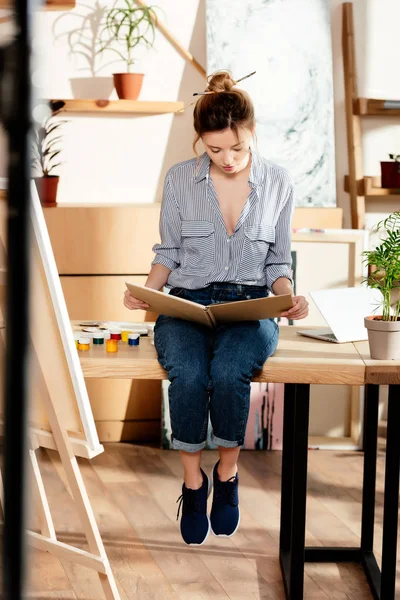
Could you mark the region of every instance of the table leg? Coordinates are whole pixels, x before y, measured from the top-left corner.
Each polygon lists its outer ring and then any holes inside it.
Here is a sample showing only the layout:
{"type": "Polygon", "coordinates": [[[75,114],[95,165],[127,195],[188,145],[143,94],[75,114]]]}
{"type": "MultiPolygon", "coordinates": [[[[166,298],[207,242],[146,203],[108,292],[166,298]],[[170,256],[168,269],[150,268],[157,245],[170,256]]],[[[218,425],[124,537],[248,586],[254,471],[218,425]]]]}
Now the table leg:
{"type": "Polygon", "coordinates": [[[379,385],[365,385],[364,440],[363,446],[364,454],[363,477],[362,502],[361,545],[361,561],[374,598],[379,598],[381,575],[373,550],[375,507],[376,481],[377,456],[378,423],[379,401],[379,385]]]}
{"type": "Polygon", "coordinates": [[[400,455],[400,438],[399,434],[400,412],[399,386],[389,385],[389,393],[387,423],[386,458],[383,527],[382,558],[381,593],[380,600],[394,600],[395,596],[396,570],[398,525],[399,487],[400,455]]]}
{"type": "Polygon", "coordinates": [[[294,425],[295,401],[296,388],[295,384],[285,384],[284,391],[284,406],[283,429],[282,458],[281,481],[281,504],[280,527],[280,551],[286,552],[290,552],[292,511],[293,499],[292,495],[293,493],[292,485],[293,475],[293,459],[294,425]]]}
{"type": "Polygon", "coordinates": [[[310,388],[308,384],[285,384],[284,429],[282,459],[281,539],[280,558],[287,600],[303,600],[304,579],[306,507],[309,412],[309,400],[310,388]]]}
{"type": "Polygon", "coordinates": [[[363,482],[362,511],[362,523],[361,546],[363,551],[373,551],[373,545],[375,508],[376,474],[377,442],[378,428],[379,386],[371,385],[365,385],[365,392],[364,431],[364,459],[363,482]]]}

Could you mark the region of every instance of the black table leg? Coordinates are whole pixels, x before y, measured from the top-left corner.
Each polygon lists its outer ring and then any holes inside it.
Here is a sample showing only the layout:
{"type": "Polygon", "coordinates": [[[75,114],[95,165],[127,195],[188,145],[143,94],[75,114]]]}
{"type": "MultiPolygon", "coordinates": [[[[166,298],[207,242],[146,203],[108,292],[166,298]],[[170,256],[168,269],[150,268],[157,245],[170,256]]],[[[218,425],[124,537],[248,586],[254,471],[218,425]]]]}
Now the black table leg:
{"type": "Polygon", "coordinates": [[[285,588],[286,596],[289,600],[303,600],[304,579],[306,506],[309,411],[309,396],[310,390],[308,384],[286,384],[285,389],[284,422],[282,461],[281,529],[280,544],[280,559],[285,588]]]}
{"type": "Polygon", "coordinates": [[[370,586],[375,599],[379,599],[380,581],[380,571],[373,552],[375,508],[376,478],[377,447],[378,425],[379,395],[379,386],[375,385],[365,385],[364,436],[364,456],[363,479],[362,506],[361,545],[361,560],[370,586]]]}
{"type": "Polygon", "coordinates": [[[280,536],[280,561],[286,596],[286,600],[302,600],[304,583],[304,562],[357,562],[363,566],[374,600],[395,600],[396,567],[397,551],[400,460],[400,436],[398,432],[400,421],[400,389],[398,385],[389,386],[388,424],[387,431],[384,503],[383,530],[382,570],[381,572],[373,552],[375,505],[379,385],[365,385],[364,446],[364,459],[361,542],[360,547],[305,547],[309,402],[309,385],[301,384],[285,384],[285,391],[282,465],[281,527],[280,536]]]}
{"type": "Polygon", "coordinates": [[[381,591],[380,600],[394,600],[395,596],[396,570],[398,526],[399,486],[400,452],[400,438],[399,434],[400,416],[400,401],[399,386],[389,385],[389,393],[387,423],[386,458],[383,527],[382,560],[381,591]]]}

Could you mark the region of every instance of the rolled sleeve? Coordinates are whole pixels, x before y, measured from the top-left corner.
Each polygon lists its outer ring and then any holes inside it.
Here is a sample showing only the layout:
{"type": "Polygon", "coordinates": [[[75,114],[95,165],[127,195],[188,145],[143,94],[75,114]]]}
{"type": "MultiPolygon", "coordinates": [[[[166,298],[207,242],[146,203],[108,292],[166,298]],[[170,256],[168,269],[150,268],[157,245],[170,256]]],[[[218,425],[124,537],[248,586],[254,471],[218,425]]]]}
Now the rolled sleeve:
{"type": "Polygon", "coordinates": [[[169,175],[167,174],[165,182],[162,202],[160,216],[159,228],[161,243],[153,245],[152,251],[157,254],[152,262],[152,266],[156,264],[161,264],[168,268],[172,271],[179,266],[179,253],[181,242],[181,220],[179,210],[174,195],[169,175]]]}
{"type": "Polygon", "coordinates": [[[292,276],[291,239],[292,221],[294,206],[293,187],[290,183],[284,205],[279,215],[275,230],[275,241],[270,247],[265,262],[265,273],[268,290],[272,291],[272,285],[279,277],[287,277],[293,285],[292,276]]]}

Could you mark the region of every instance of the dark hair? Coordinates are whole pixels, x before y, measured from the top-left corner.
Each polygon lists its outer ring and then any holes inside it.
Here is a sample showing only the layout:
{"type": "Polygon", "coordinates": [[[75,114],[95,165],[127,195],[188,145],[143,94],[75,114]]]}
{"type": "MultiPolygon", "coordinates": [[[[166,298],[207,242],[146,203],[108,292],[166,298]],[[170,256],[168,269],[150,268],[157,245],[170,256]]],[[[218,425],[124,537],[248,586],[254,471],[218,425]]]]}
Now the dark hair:
{"type": "Polygon", "coordinates": [[[214,93],[201,95],[194,108],[194,128],[196,133],[193,145],[193,149],[197,156],[196,147],[197,143],[204,133],[217,131],[221,131],[228,128],[233,130],[238,138],[238,127],[244,127],[252,130],[255,125],[254,107],[249,95],[245,91],[233,88],[236,82],[232,78],[231,74],[227,71],[218,71],[208,77],[208,85],[206,90],[214,93]]]}

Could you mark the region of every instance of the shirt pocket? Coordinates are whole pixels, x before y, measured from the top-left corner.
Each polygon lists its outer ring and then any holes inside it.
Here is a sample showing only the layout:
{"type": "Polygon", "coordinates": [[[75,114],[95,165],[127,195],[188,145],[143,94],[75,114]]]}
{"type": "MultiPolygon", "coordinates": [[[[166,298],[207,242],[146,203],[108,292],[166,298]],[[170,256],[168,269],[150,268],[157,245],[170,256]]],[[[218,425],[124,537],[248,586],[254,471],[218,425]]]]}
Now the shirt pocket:
{"type": "Polygon", "coordinates": [[[244,238],[238,276],[240,280],[244,281],[249,280],[257,280],[262,278],[265,265],[265,261],[270,247],[275,241],[275,227],[263,224],[257,224],[244,227],[244,238]]]}
{"type": "Polygon", "coordinates": [[[181,228],[181,243],[180,270],[182,274],[193,275],[206,275],[210,273],[215,264],[215,227],[214,223],[207,221],[196,221],[182,221],[181,228]]]}

